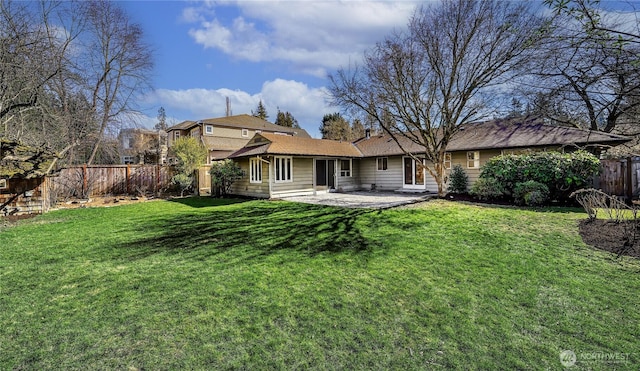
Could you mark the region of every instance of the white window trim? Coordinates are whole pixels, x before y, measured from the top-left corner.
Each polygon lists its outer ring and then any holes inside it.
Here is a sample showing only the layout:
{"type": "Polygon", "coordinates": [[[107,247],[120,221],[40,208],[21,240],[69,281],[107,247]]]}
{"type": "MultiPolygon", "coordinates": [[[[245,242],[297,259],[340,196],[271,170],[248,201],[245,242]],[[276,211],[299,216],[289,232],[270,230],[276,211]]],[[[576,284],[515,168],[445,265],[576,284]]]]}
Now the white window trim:
{"type": "Polygon", "coordinates": [[[444,157],[444,165],[445,169],[449,170],[452,169],[452,156],[450,152],[445,152],[444,157]]]}
{"type": "Polygon", "coordinates": [[[376,167],[377,171],[387,171],[388,169],[388,157],[378,157],[376,160],[376,167]],[[381,159],[383,162],[383,167],[381,170],[380,166],[380,163],[381,159]],[[385,165],[387,166],[384,166],[385,165]]]}
{"type": "Polygon", "coordinates": [[[205,125],[205,126],[204,130],[206,135],[213,135],[214,129],[213,130],[213,125],[205,125]]]}
{"type": "Polygon", "coordinates": [[[8,189],[8,183],[7,179],[0,179],[0,189],[8,189]]]}
{"type": "Polygon", "coordinates": [[[274,159],[274,183],[289,183],[293,182],[293,158],[290,156],[275,156],[274,159]],[[288,171],[286,166],[281,166],[287,162],[288,162],[289,166],[288,171]]]}
{"type": "Polygon", "coordinates": [[[351,177],[353,172],[352,171],[352,159],[341,159],[339,163],[340,163],[340,177],[351,177]],[[342,165],[343,161],[349,161],[349,168],[348,170],[344,170],[342,169],[342,165]]]}
{"type": "Polygon", "coordinates": [[[249,135],[249,130],[247,129],[242,129],[241,133],[242,137],[248,137],[249,135]]]}
{"type": "Polygon", "coordinates": [[[262,183],[262,163],[260,159],[258,158],[252,158],[249,160],[250,174],[250,183],[257,184],[262,183]]]}
{"type": "Polygon", "coordinates": [[[180,131],[175,131],[174,134],[174,140],[175,140],[179,139],[181,135],[180,136],[180,131]]]}
{"type": "Polygon", "coordinates": [[[470,169],[478,169],[480,166],[480,158],[479,151],[468,151],[467,154],[467,168],[470,169]],[[474,157],[472,161],[469,157],[470,154],[473,154],[474,157]],[[473,163],[470,162],[473,161],[473,163]]]}

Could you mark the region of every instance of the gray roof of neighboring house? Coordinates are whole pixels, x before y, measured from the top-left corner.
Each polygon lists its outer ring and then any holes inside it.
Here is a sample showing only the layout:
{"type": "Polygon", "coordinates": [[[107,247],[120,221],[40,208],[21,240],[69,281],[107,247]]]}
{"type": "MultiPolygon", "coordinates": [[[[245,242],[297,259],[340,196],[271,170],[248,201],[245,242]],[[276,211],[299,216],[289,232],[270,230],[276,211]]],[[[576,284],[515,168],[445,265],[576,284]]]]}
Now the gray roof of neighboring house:
{"type": "Polygon", "coordinates": [[[292,128],[276,125],[260,118],[245,114],[232,116],[206,119],[195,121],[184,121],[167,129],[167,131],[178,130],[188,130],[201,123],[224,127],[241,128],[255,130],[259,130],[271,132],[279,132],[291,134],[296,136],[310,138],[310,136],[304,129],[298,128],[292,128]]]}
{"type": "MultiPolygon", "coordinates": [[[[498,120],[486,122],[469,124],[463,126],[452,138],[446,151],[460,151],[490,149],[500,149],[549,146],[567,146],[571,145],[582,146],[613,146],[630,141],[631,138],[609,133],[585,130],[569,127],[548,125],[532,120],[521,122],[498,120]]],[[[382,135],[358,140],[355,144],[362,152],[365,157],[399,155],[404,153],[398,144],[388,135],[382,135]]],[[[398,138],[406,151],[419,153],[424,150],[422,146],[412,142],[407,138],[398,138]]]]}

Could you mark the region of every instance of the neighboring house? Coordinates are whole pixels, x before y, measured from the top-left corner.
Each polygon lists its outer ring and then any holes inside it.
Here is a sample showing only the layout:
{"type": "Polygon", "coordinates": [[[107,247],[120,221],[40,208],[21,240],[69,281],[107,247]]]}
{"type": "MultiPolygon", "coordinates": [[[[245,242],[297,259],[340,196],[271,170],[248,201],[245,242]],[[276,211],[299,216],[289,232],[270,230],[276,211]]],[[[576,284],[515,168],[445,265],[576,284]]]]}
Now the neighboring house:
{"type": "Polygon", "coordinates": [[[167,129],[169,141],[169,148],[174,141],[183,136],[192,136],[200,139],[209,152],[209,156],[207,160],[207,165],[214,161],[224,159],[247,144],[255,134],[266,133],[279,134],[285,136],[294,136],[304,138],[310,138],[309,134],[303,129],[297,129],[285,127],[273,124],[254,116],[244,114],[240,115],[194,121],[185,121],[167,129]]]}
{"type": "Polygon", "coordinates": [[[167,133],[162,130],[153,130],[137,128],[127,128],[121,130],[118,137],[118,145],[121,164],[165,164],[167,161],[167,133]]]}
{"type": "MultiPolygon", "coordinates": [[[[389,135],[368,136],[353,143],[316,139],[294,139],[275,135],[257,134],[246,146],[229,157],[237,161],[247,175],[233,185],[232,192],[239,195],[268,198],[296,194],[311,194],[332,190],[380,190],[418,192],[437,192],[437,182],[411,157],[407,156],[389,135]]],[[[491,158],[502,154],[532,151],[590,149],[605,149],[627,142],[630,138],[612,134],[582,130],[573,128],[546,125],[535,122],[516,123],[499,121],[465,125],[452,139],[447,149],[445,166],[448,170],[457,164],[463,165],[472,185],[480,174],[480,168],[491,158]]],[[[419,158],[424,150],[407,140],[402,140],[403,147],[419,158]]]]}

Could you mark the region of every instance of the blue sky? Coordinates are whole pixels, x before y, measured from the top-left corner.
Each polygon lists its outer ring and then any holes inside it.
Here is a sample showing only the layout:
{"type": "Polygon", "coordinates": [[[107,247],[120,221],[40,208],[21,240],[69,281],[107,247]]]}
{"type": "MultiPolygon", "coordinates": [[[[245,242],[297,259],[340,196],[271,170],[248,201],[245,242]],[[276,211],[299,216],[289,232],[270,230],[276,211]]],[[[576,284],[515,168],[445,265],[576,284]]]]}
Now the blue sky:
{"type": "MultiPolygon", "coordinates": [[[[157,121],[156,117],[159,106],[165,108],[170,125],[189,119],[194,120],[225,116],[225,98],[229,96],[233,114],[250,114],[261,99],[266,106],[270,121],[274,120],[278,109],[290,112],[313,137],[320,137],[318,129],[323,115],[341,110],[329,104],[327,89],[328,82],[327,75],[342,66],[360,62],[364,52],[395,29],[404,29],[418,2],[414,1],[318,0],[278,1],[274,0],[214,1],[120,1],[134,22],[142,25],[148,41],[156,51],[153,90],[139,99],[139,108],[143,114],[137,125],[152,127],[157,121]]],[[[605,8],[619,10],[633,8],[633,2],[601,1],[605,8]]],[[[638,25],[633,13],[631,24],[638,25]]]]}
{"type": "Polygon", "coordinates": [[[159,106],[165,108],[170,124],[189,119],[193,120],[225,116],[225,97],[229,96],[233,114],[251,113],[261,99],[267,108],[270,122],[274,120],[278,109],[290,112],[313,137],[320,137],[318,128],[324,114],[335,112],[340,108],[330,106],[326,90],[328,73],[361,59],[364,51],[395,29],[404,28],[415,6],[415,2],[405,1],[383,2],[353,1],[254,1],[212,1],[208,2],[176,1],[124,1],[120,3],[127,11],[133,21],[142,25],[148,41],[156,51],[153,90],[140,99],[140,109],[145,116],[139,121],[142,126],[154,126],[159,106]]]}

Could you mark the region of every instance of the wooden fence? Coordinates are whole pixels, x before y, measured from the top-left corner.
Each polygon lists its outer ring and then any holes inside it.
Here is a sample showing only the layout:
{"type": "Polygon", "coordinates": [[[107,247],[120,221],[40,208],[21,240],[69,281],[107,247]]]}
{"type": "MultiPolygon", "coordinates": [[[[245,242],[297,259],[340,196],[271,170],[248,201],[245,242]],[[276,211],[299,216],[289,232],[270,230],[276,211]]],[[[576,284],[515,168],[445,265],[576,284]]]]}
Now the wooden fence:
{"type": "Polygon", "coordinates": [[[638,181],[640,177],[640,157],[630,157],[625,159],[605,160],[601,160],[601,172],[596,187],[608,194],[624,197],[630,200],[640,194],[640,187],[638,181]]]}
{"type": "Polygon", "coordinates": [[[88,198],[94,196],[157,193],[164,192],[171,187],[171,179],[174,174],[174,169],[168,166],[152,165],[88,165],[71,167],[63,169],[55,176],[48,177],[48,186],[51,197],[58,198],[88,198]]]}

